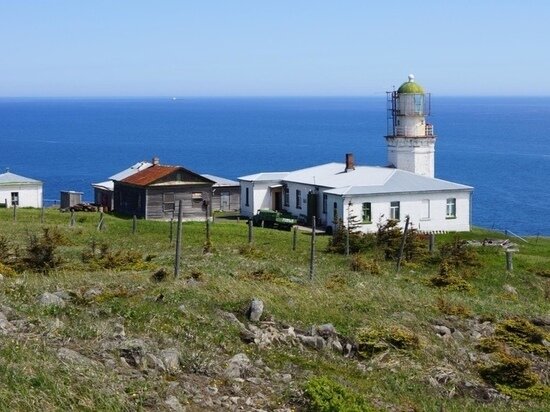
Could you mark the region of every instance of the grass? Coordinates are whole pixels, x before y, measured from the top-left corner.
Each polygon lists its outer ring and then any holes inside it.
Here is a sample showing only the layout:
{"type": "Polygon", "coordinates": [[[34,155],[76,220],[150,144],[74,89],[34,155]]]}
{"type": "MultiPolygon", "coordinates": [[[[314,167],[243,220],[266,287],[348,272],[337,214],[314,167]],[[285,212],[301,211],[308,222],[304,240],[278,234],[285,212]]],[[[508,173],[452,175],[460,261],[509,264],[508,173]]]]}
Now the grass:
{"type": "MultiPolygon", "coordinates": [[[[204,384],[232,385],[219,380],[219,372],[230,357],[239,352],[247,352],[252,359],[261,359],[276,372],[291,373],[298,386],[317,394],[312,404],[325,402],[325,394],[335,390],[346,402],[359,396],[366,409],[465,410],[549,410],[550,402],[545,396],[484,403],[464,394],[449,395],[453,384],[429,385],[430,371],[437,366],[452,368],[462,380],[482,383],[478,365],[464,354],[476,350],[476,341],[444,341],[434,333],[431,326],[436,320],[449,318],[459,326],[476,317],[493,319],[495,323],[549,314],[548,279],[535,273],[550,269],[550,238],[530,239],[528,244],[518,241],[520,250],[514,256],[514,272],[506,272],[504,251],[496,248],[479,248],[480,265],[458,271],[472,287],[468,290],[432,287],[430,280],[440,272],[436,261],[404,265],[397,275],[394,262],[379,261],[379,251],[361,254],[364,262],[376,262],[377,271],[352,270],[352,258],[325,252],[329,237],[318,236],[314,279],[309,279],[310,236],[300,232],[296,251],[292,251],[292,233],[254,227],[254,247],[248,247],[248,229],[243,220],[219,219],[211,225],[212,252],[204,254],[205,223],[184,222],[181,277],[173,279],[174,245],[169,243],[170,222],[138,221],[137,233],[132,235],[132,221],[105,214],[105,231],[97,231],[98,213],[77,213],[76,226],[70,227],[70,216],[49,208],[41,225],[39,210],[20,209],[15,223],[10,210],[0,209],[0,233],[23,254],[30,234],[39,234],[42,227],[57,228],[67,240],[58,250],[62,263],[46,275],[24,270],[0,282],[0,303],[12,307],[18,316],[34,326],[25,336],[0,335],[0,410],[145,410],[158,408],[167,393],[170,380],[201,379],[204,384]],[[264,301],[267,316],[305,331],[318,324],[332,323],[340,334],[351,339],[361,330],[404,331],[415,338],[415,345],[399,348],[384,338],[385,352],[360,360],[331,353],[276,345],[266,350],[241,342],[237,329],[219,317],[218,310],[230,311],[241,317],[253,296],[264,301]],[[116,322],[123,322],[128,336],[161,347],[179,347],[186,377],[147,376],[137,379],[101,369],[79,370],[60,363],[54,349],[67,344],[93,359],[102,360],[100,345],[116,322]],[[107,269],[81,258],[93,245],[109,244],[109,252],[142,256],[144,264],[107,269]],[[59,309],[44,309],[36,305],[36,298],[45,291],[67,290],[80,297],[92,287],[101,292],[89,299],[80,298],[59,309]],[[151,276],[162,267],[170,274],[165,280],[153,281],[151,276]],[[512,285],[518,292],[517,297],[507,296],[503,285],[512,285]],[[51,325],[58,319],[62,325],[53,330],[51,325]],[[184,303],[184,314],[176,309],[184,303]]],[[[268,409],[281,404],[307,409],[306,394],[299,392],[271,394],[268,409]]],[[[473,240],[502,237],[497,233],[476,229],[460,237],[473,240]]],[[[452,241],[454,234],[437,235],[437,245],[452,241]]],[[[180,393],[181,404],[193,401],[180,393]]]]}

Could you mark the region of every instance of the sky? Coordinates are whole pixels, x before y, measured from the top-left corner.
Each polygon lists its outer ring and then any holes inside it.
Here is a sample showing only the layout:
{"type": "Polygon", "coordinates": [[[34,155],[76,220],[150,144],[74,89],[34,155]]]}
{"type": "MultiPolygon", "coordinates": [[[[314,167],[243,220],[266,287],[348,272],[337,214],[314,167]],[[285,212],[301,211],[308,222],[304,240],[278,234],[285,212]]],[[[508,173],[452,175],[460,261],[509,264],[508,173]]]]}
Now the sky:
{"type": "Polygon", "coordinates": [[[378,96],[405,81],[410,72],[429,91],[437,95],[550,96],[550,0],[404,1],[341,0],[337,1],[179,0],[92,0],[0,0],[0,97],[280,96],[378,96]]]}

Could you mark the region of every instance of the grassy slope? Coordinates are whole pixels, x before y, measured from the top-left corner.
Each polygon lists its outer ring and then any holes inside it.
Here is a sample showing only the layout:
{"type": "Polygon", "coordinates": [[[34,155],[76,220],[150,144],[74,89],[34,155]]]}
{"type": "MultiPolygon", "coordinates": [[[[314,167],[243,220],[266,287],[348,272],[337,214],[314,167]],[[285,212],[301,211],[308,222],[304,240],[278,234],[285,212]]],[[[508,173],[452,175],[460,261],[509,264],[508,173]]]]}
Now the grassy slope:
{"type": "MultiPolygon", "coordinates": [[[[474,314],[499,320],[514,315],[531,316],[549,314],[550,306],[545,294],[546,279],[532,274],[533,269],[550,268],[550,240],[542,238],[520,246],[520,252],[515,255],[513,275],[505,272],[504,252],[496,249],[482,250],[483,265],[470,281],[473,286],[472,292],[442,291],[427,286],[427,281],[438,269],[434,266],[406,266],[398,276],[393,273],[393,264],[384,264],[384,274],[375,276],[351,272],[346,257],[324,253],[328,238],[318,236],[316,274],[314,281],[308,281],[309,235],[299,234],[297,251],[291,252],[291,233],[255,228],[255,255],[246,257],[238,251],[247,241],[247,227],[242,223],[217,221],[212,227],[213,254],[203,254],[204,224],[185,222],[181,278],[161,283],[150,282],[150,276],[159,266],[172,270],[173,248],[168,242],[169,223],[139,221],[137,235],[131,235],[132,221],[106,216],[106,231],[96,231],[98,214],[77,214],[77,227],[69,228],[69,215],[48,209],[45,226],[57,226],[68,236],[70,243],[60,248],[65,264],[48,276],[24,273],[0,283],[0,302],[12,307],[42,334],[34,332],[24,339],[0,335],[0,409],[91,410],[112,410],[156,407],[148,395],[152,390],[161,397],[166,390],[165,379],[131,380],[112,373],[85,373],[60,365],[49,342],[53,341],[75,348],[93,359],[98,350],[97,343],[114,320],[123,320],[127,335],[176,345],[182,350],[190,371],[209,375],[209,368],[239,352],[246,352],[254,359],[262,358],[270,367],[283,373],[291,373],[299,383],[314,375],[326,375],[364,395],[378,405],[390,404],[402,409],[437,410],[442,406],[447,410],[550,409],[549,400],[512,401],[506,404],[498,403],[481,404],[468,397],[448,397],[427,383],[430,372],[436,366],[451,367],[472,380],[480,380],[473,365],[460,362],[461,344],[443,342],[430,328],[431,320],[443,317],[436,305],[438,297],[469,308],[474,314]],[[218,309],[241,313],[253,296],[265,301],[267,313],[277,320],[305,329],[317,324],[333,323],[340,334],[352,336],[358,326],[401,325],[414,330],[421,338],[421,349],[407,352],[393,351],[383,361],[359,363],[339,355],[278,347],[264,350],[242,343],[235,328],[222,321],[216,313],[218,309]],[[108,243],[113,250],[130,249],[155,256],[148,268],[125,271],[93,270],[79,258],[92,241],[108,243]],[[80,292],[97,285],[105,291],[93,305],[72,304],[63,309],[45,310],[35,306],[36,297],[45,291],[66,290],[80,292]],[[202,274],[199,286],[189,286],[185,278],[193,272],[202,274]],[[518,299],[510,298],[502,291],[505,283],[518,289],[518,299]],[[52,334],[51,325],[57,317],[64,323],[52,334]],[[176,310],[182,303],[187,308],[184,316],[176,310]],[[162,304],[154,301],[159,294],[165,295],[162,304]]],[[[31,210],[18,210],[18,222],[11,222],[11,211],[0,209],[0,232],[24,248],[27,234],[40,231],[39,212],[31,210]]],[[[271,398],[272,404],[288,404],[290,395],[282,393],[271,398]]],[[[473,239],[499,236],[480,230],[464,235],[473,239]]],[[[450,235],[439,235],[438,243],[450,239],[450,235]]]]}

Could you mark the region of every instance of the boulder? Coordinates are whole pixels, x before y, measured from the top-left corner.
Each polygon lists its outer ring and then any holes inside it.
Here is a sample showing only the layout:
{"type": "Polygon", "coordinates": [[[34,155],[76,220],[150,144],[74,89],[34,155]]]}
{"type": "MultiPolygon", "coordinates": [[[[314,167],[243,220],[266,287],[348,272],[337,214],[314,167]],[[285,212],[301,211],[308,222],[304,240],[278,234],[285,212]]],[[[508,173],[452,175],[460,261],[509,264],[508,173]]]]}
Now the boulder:
{"type": "Polygon", "coordinates": [[[254,298],[251,302],[248,309],[246,314],[248,319],[253,322],[258,322],[260,319],[263,313],[264,308],[264,304],[261,300],[254,298]]]}
{"type": "Polygon", "coordinates": [[[317,350],[321,350],[325,348],[325,340],[320,336],[309,336],[297,334],[296,336],[303,345],[317,350]]]}
{"type": "Polygon", "coordinates": [[[54,294],[48,292],[44,292],[38,299],[38,303],[42,306],[51,307],[65,307],[66,303],[64,299],[54,294]]]}
{"type": "Polygon", "coordinates": [[[85,356],[71,349],[63,347],[58,350],[57,355],[60,360],[66,363],[71,364],[76,366],[91,367],[97,367],[101,365],[100,363],[85,356]]]}
{"type": "Polygon", "coordinates": [[[83,295],[83,298],[87,300],[92,300],[101,295],[102,294],[102,290],[100,288],[94,287],[85,291],[83,295]]]}
{"type": "Polygon", "coordinates": [[[178,350],[174,348],[168,348],[170,349],[165,349],[160,352],[159,357],[162,361],[165,367],[167,372],[171,373],[175,373],[179,371],[180,367],[180,354],[178,350]]]}
{"type": "Polygon", "coordinates": [[[229,361],[224,373],[226,377],[231,379],[244,378],[251,368],[251,364],[250,360],[245,353],[239,353],[232,357],[229,361]]]}
{"type": "Polygon", "coordinates": [[[185,412],[187,408],[183,407],[177,398],[175,396],[171,395],[164,402],[164,403],[171,412],[185,412]]]}
{"type": "Polygon", "coordinates": [[[326,339],[330,338],[331,337],[335,337],[337,334],[335,327],[332,324],[328,323],[329,324],[324,324],[317,327],[316,329],[316,333],[320,336],[326,339]]]}

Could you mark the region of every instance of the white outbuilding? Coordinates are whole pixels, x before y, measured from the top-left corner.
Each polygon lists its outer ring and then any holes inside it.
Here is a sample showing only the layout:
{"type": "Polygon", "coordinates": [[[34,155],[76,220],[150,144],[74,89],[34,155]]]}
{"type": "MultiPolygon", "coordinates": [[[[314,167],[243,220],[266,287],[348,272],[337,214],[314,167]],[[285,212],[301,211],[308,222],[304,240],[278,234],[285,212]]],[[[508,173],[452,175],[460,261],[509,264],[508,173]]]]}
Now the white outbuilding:
{"type": "Polygon", "coordinates": [[[388,92],[388,131],[386,136],[389,166],[356,166],[353,155],[347,153],[345,163],[329,163],[289,172],[260,173],[239,178],[241,186],[241,215],[251,217],[260,209],[285,210],[311,225],[314,216],[317,224],[331,229],[340,221],[347,225],[352,218],[362,232],[374,232],[378,225],[389,219],[396,220],[403,226],[407,215],[414,227],[423,232],[458,231],[469,231],[471,227],[472,201],[472,187],[435,178],[435,136],[433,126],[425,121],[430,109],[430,97],[414,80],[414,76],[410,75],[408,80],[396,91],[388,92]]]}
{"type": "Polygon", "coordinates": [[[40,208],[43,204],[43,183],[40,181],[25,177],[7,171],[0,175],[0,202],[6,206],[4,207],[11,207],[15,206],[20,207],[29,207],[40,208]]]}

